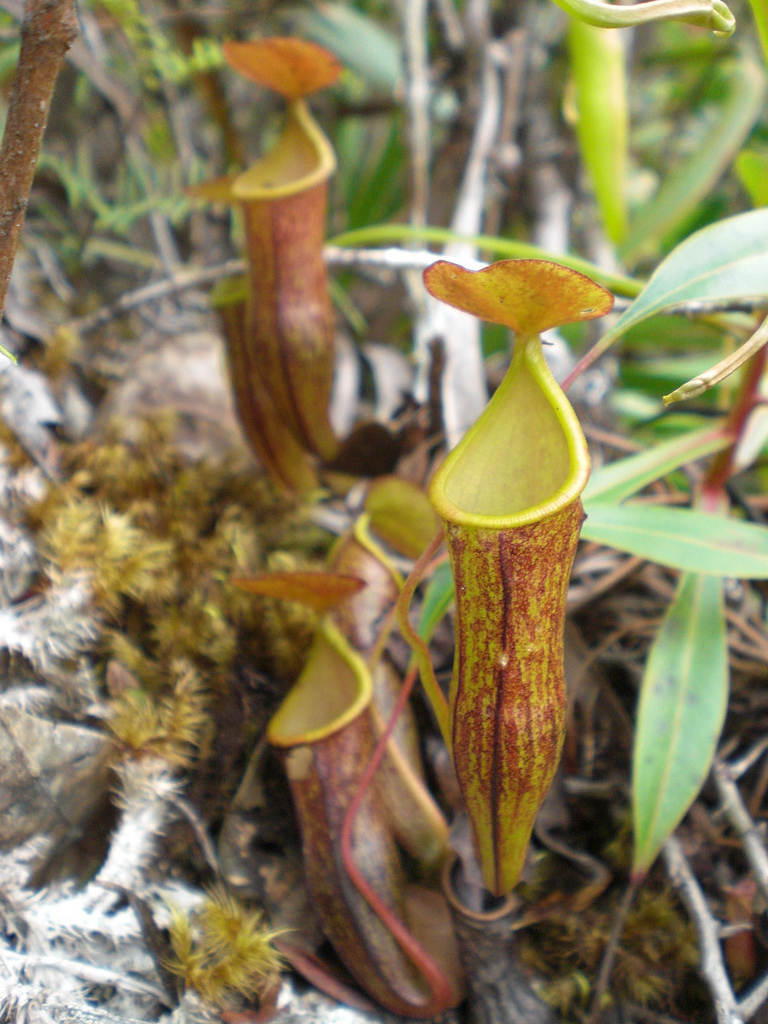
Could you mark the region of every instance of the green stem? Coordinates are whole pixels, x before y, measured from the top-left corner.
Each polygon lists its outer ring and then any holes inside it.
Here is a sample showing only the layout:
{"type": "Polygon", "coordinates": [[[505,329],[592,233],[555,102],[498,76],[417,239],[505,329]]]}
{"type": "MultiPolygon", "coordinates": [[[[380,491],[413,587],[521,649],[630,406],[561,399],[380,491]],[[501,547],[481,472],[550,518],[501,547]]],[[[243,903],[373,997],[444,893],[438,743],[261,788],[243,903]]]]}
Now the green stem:
{"type": "Polygon", "coordinates": [[[749,0],[750,5],[760,40],[764,58],[768,65],[768,2],[765,0],[749,0]]]}
{"type": "Polygon", "coordinates": [[[344,246],[364,246],[387,242],[393,243],[408,240],[421,240],[426,243],[443,244],[454,242],[466,242],[497,256],[507,258],[541,258],[583,273],[618,294],[632,299],[641,292],[645,282],[628,276],[607,273],[594,264],[579,257],[552,254],[534,245],[516,240],[484,235],[466,236],[445,228],[427,227],[417,227],[401,224],[380,224],[346,232],[328,240],[327,245],[344,246]]]}
{"type": "Polygon", "coordinates": [[[735,29],[735,18],[723,0],[657,0],[624,6],[615,5],[597,0],[554,0],[558,5],[568,13],[596,27],[611,28],[629,27],[653,21],[678,20],[710,29],[717,35],[730,36],[735,29]]]}
{"type": "Polygon", "coordinates": [[[410,646],[417,662],[423,687],[435,714],[442,737],[450,752],[452,744],[448,704],[435,676],[428,647],[410,624],[408,613],[413,596],[430,563],[443,541],[442,529],[418,559],[404,585],[397,603],[397,622],[403,636],[410,646]]]}

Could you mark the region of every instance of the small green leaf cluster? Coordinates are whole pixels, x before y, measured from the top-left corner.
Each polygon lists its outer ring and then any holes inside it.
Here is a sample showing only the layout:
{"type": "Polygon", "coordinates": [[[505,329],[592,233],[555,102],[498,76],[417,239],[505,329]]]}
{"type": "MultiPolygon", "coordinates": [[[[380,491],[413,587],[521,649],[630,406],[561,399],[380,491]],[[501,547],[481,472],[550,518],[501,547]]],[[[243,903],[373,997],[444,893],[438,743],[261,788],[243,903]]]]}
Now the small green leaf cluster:
{"type": "Polygon", "coordinates": [[[149,173],[144,173],[135,162],[129,161],[119,169],[113,197],[106,198],[85,150],[81,149],[72,162],[54,153],[42,152],[38,164],[39,168],[55,175],[67,193],[68,204],[71,210],[85,209],[94,216],[93,226],[95,230],[126,236],[138,221],[155,211],[163,212],[174,224],[179,224],[189,214],[190,204],[183,191],[184,183],[178,166],[156,167],[149,173]]]}
{"type": "Polygon", "coordinates": [[[100,0],[101,4],[120,25],[132,49],[134,58],[139,67],[145,88],[156,90],[163,81],[178,84],[186,83],[195,73],[208,72],[224,65],[220,44],[210,39],[196,39],[193,43],[191,52],[188,56],[172,45],[168,38],[146,15],[135,0],[100,0]]]}

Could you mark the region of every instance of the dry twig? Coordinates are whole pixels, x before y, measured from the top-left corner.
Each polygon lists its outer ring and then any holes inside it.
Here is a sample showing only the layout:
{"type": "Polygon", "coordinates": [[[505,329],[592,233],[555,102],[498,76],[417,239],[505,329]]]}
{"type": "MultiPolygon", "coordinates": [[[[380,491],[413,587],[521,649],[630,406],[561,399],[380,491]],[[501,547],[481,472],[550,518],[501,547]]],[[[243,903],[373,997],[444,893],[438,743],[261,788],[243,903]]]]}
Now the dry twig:
{"type": "MultiPolygon", "coordinates": [[[[224,278],[245,273],[246,265],[243,259],[235,258],[212,266],[187,269],[124,294],[115,302],[82,317],[71,320],[67,326],[81,334],[87,333],[110,322],[118,317],[157,300],[218,281],[224,278]]],[[[426,250],[415,251],[392,247],[381,249],[357,249],[326,246],[324,253],[325,259],[329,266],[355,267],[387,271],[422,270],[443,258],[426,250]]],[[[462,265],[470,269],[481,269],[488,264],[477,260],[465,260],[462,265]]]]}
{"type": "MultiPolygon", "coordinates": [[[[436,339],[443,340],[446,356],[446,365],[442,383],[443,415],[449,447],[453,447],[482,412],[488,398],[480,342],[480,324],[476,318],[429,298],[424,315],[416,330],[415,354],[423,372],[430,362],[430,345],[436,339]]],[[[467,10],[467,20],[477,27],[471,33],[473,50],[479,58],[479,105],[476,115],[473,139],[451,222],[451,230],[460,235],[473,236],[480,233],[483,221],[488,165],[496,144],[501,111],[500,74],[494,51],[483,32],[489,20],[487,0],[479,0],[467,10]]],[[[458,241],[445,246],[444,258],[464,265],[477,257],[477,246],[458,241]]]]}
{"type": "Polygon", "coordinates": [[[721,949],[718,923],[709,910],[705,897],[676,838],[670,837],[664,845],[663,854],[668,874],[672,883],[678,891],[694,923],[698,935],[700,954],[700,969],[712,997],[717,1024],[742,1024],[743,1020],[724,963],[721,949]]]}
{"type": "Polygon", "coordinates": [[[745,855],[749,863],[759,890],[764,900],[768,901],[768,852],[765,847],[764,840],[748,812],[734,779],[730,767],[717,757],[713,765],[712,774],[724,814],[741,839],[745,855]]]}
{"type": "Polygon", "coordinates": [[[412,176],[411,223],[416,226],[424,226],[427,222],[427,210],[429,195],[430,132],[429,113],[429,86],[427,40],[427,0],[404,0],[402,7],[403,35],[407,61],[407,77],[406,98],[409,114],[409,127],[412,176]]]}
{"type": "Polygon", "coordinates": [[[3,307],[45,128],[54,86],[67,51],[78,33],[74,0],[27,0],[24,7],[19,61],[11,94],[0,156],[0,313],[3,307]]]}

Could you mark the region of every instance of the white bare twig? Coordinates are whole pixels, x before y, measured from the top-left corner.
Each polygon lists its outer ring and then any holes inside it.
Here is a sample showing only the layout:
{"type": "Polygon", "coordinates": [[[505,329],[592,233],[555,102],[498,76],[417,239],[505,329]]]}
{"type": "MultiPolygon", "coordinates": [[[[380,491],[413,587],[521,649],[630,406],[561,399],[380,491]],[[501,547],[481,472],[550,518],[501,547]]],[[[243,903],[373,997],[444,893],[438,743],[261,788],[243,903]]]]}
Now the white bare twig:
{"type": "Polygon", "coordinates": [[[761,1008],[768,998],[768,974],[759,981],[739,1000],[738,1007],[740,1013],[744,1020],[749,1020],[761,1008]]]}
{"type": "Polygon", "coordinates": [[[0,610],[0,649],[6,649],[22,655],[42,674],[52,671],[56,661],[73,659],[91,644],[99,634],[100,627],[91,609],[92,593],[89,579],[83,574],[71,574],[47,590],[43,595],[0,610]]]}
{"type": "Polygon", "coordinates": [[[713,765],[712,774],[725,816],[741,839],[746,857],[754,875],[757,886],[764,900],[768,901],[768,855],[763,838],[746,808],[728,765],[716,758],[713,765]]]}
{"type": "MultiPolygon", "coordinates": [[[[396,271],[421,270],[446,257],[426,250],[414,250],[392,247],[377,249],[350,249],[328,246],[325,250],[325,258],[329,265],[354,267],[396,271]]],[[[481,269],[489,264],[472,257],[465,260],[453,259],[469,269],[481,269]]]]}
{"type": "Polygon", "coordinates": [[[720,945],[718,923],[711,913],[704,895],[676,838],[670,837],[664,845],[663,854],[668,874],[672,883],[678,891],[694,923],[698,936],[700,955],[700,971],[709,989],[713,1002],[717,1024],[743,1024],[743,1019],[726,970],[720,945]]]}
{"type": "Polygon", "coordinates": [[[743,776],[762,756],[768,748],[768,736],[764,736],[750,747],[745,753],[738,758],[729,760],[728,765],[730,778],[735,782],[743,776]]]}
{"type": "Polygon", "coordinates": [[[149,995],[162,1003],[167,1003],[167,996],[161,986],[116,971],[80,961],[56,955],[42,955],[19,953],[5,949],[0,951],[0,962],[7,967],[13,966],[17,971],[52,970],[74,977],[93,985],[109,985],[126,991],[149,995]]]}
{"type": "MultiPolygon", "coordinates": [[[[207,267],[186,269],[164,279],[125,293],[114,303],[85,316],[71,320],[67,326],[81,334],[88,333],[144,305],[152,303],[173,294],[211,284],[228,277],[244,274],[246,270],[246,260],[237,258],[207,267]]],[[[398,272],[410,270],[422,270],[443,257],[426,250],[411,250],[395,247],[376,249],[361,249],[327,246],[324,251],[325,262],[330,266],[369,268],[375,270],[398,272]]],[[[470,269],[481,269],[488,264],[471,258],[461,264],[470,269]]]]}
{"type": "Polygon", "coordinates": [[[423,226],[427,223],[427,212],[429,197],[430,132],[429,109],[429,83],[427,41],[428,35],[427,24],[428,0],[403,0],[402,9],[403,36],[406,59],[406,103],[408,114],[412,179],[412,190],[410,217],[412,225],[423,226]]]}
{"type": "MultiPolygon", "coordinates": [[[[488,398],[480,341],[481,323],[473,317],[429,298],[425,313],[416,327],[415,354],[420,373],[420,390],[417,384],[417,397],[426,398],[426,381],[431,342],[440,339],[444,345],[445,365],[442,382],[443,417],[448,445],[453,447],[482,412],[488,398]]],[[[500,74],[490,47],[481,46],[480,100],[473,140],[450,227],[458,234],[472,236],[481,232],[485,199],[488,164],[498,136],[501,106],[500,74]]],[[[445,246],[443,258],[461,264],[477,258],[477,246],[457,242],[445,246]]],[[[482,2],[472,8],[484,7],[482,2]]]]}
{"type": "Polygon", "coordinates": [[[435,5],[437,16],[442,28],[447,47],[454,52],[459,52],[466,47],[466,35],[460,18],[457,12],[454,0],[436,0],[435,5]]]}

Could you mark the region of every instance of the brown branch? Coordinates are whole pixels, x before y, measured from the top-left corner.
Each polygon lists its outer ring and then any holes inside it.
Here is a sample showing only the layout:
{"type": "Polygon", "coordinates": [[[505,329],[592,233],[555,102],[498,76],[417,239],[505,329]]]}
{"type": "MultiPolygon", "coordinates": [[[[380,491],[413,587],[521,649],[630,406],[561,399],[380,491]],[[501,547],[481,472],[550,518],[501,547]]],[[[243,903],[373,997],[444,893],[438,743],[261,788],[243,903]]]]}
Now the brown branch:
{"type": "Polygon", "coordinates": [[[78,33],[74,0],[26,0],[22,25],[20,57],[12,89],[0,155],[0,314],[3,307],[45,128],[54,86],[66,53],[78,33]]]}

